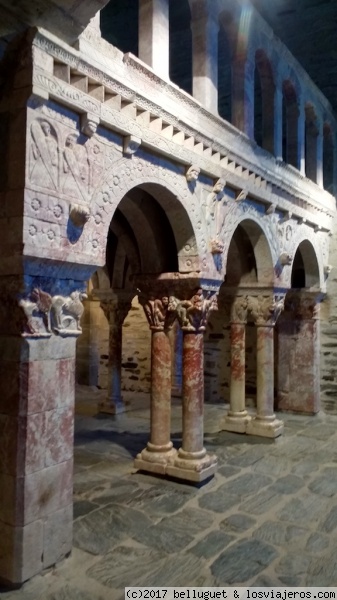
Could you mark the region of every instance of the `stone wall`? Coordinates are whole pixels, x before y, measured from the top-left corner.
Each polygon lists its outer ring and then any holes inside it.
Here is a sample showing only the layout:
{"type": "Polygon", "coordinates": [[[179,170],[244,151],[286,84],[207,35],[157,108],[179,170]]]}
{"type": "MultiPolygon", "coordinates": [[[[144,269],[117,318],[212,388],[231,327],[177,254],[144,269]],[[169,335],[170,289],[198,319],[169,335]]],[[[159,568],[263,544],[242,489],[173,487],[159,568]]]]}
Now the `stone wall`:
{"type": "Polygon", "coordinates": [[[322,408],[329,412],[337,412],[337,237],[336,239],[337,224],[335,219],[334,234],[331,238],[329,260],[332,270],[327,281],[327,293],[325,298],[321,305],[321,394],[322,408]]]}

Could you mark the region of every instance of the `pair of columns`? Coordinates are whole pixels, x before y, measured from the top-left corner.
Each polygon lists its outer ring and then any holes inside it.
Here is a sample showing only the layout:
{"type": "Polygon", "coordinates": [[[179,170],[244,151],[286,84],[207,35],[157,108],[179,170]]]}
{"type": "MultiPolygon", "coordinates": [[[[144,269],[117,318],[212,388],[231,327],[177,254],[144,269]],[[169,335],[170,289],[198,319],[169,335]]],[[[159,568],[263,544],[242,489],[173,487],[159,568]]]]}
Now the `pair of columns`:
{"type": "Polygon", "coordinates": [[[235,299],[231,308],[231,364],[230,387],[230,408],[223,424],[224,430],[274,438],[283,433],[283,423],[274,416],[274,372],[277,371],[277,403],[279,409],[313,413],[319,411],[319,342],[318,295],[314,293],[297,291],[288,293],[285,300],[280,297],[268,296],[240,296],[235,299]],[[257,392],[256,415],[252,417],[248,415],[245,406],[245,334],[248,312],[255,323],[257,338],[256,348],[257,392]],[[278,362],[274,365],[274,329],[279,318],[277,342],[278,346],[277,358],[278,362]]]}
{"type": "Polygon", "coordinates": [[[283,308],[283,299],[272,296],[261,296],[240,296],[235,299],[231,308],[231,362],[230,385],[230,408],[223,424],[224,430],[274,438],[282,434],[283,430],[283,422],[275,418],[274,409],[274,325],[283,308]],[[249,416],[245,407],[245,335],[247,318],[249,311],[256,326],[257,340],[256,346],[257,392],[256,414],[254,418],[249,416]]]}
{"type": "Polygon", "coordinates": [[[216,296],[198,289],[189,299],[180,300],[172,296],[154,295],[140,295],[140,301],[143,306],[152,333],[151,348],[151,373],[152,377],[150,439],[146,447],[135,459],[135,467],[143,471],[165,474],[180,479],[196,482],[202,481],[213,475],[216,469],[217,460],[215,456],[209,455],[203,445],[204,395],[204,374],[203,355],[204,333],[209,313],[216,308],[216,296]],[[171,347],[169,332],[176,317],[183,332],[183,385],[182,444],[178,451],[174,448],[171,439],[171,379],[172,367],[171,347]]]}

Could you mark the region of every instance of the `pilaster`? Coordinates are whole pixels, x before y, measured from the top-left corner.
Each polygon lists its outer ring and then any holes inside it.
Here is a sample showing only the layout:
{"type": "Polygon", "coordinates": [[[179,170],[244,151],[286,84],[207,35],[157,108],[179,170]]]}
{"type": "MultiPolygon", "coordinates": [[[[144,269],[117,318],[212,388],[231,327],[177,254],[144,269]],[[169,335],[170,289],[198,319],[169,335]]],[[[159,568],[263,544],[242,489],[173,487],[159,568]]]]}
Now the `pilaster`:
{"type": "Polygon", "coordinates": [[[219,26],[217,16],[211,6],[199,3],[192,6],[192,21],[191,25],[193,45],[193,96],[197,100],[209,111],[217,114],[218,110],[218,34],[219,26]]]}

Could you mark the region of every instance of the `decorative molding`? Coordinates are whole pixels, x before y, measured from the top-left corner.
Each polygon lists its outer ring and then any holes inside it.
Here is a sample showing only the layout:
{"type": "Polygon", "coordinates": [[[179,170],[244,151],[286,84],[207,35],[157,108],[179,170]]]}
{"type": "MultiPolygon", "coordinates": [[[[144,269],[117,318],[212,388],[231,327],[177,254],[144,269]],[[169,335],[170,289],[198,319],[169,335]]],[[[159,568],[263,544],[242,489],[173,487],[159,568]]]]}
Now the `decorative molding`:
{"type": "Polygon", "coordinates": [[[58,295],[52,296],[39,288],[35,288],[26,298],[21,298],[18,304],[23,309],[26,319],[23,336],[36,338],[45,337],[50,337],[53,333],[57,333],[63,337],[68,336],[79,336],[82,331],[80,324],[80,320],[84,310],[82,301],[88,297],[85,293],[77,291],[72,292],[68,297],[58,295]]]}

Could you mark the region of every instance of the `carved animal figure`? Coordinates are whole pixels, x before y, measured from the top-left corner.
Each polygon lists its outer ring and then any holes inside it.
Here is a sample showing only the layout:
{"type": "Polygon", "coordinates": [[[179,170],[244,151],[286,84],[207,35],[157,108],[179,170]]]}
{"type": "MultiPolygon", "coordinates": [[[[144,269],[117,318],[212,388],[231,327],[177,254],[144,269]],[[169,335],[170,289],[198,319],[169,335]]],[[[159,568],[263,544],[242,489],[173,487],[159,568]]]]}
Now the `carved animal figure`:
{"type": "Polygon", "coordinates": [[[81,301],[87,298],[87,294],[75,291],[71,293],[69,297],[57,296],[53,296],[51,310],[54,322],[55,328],[60,330],[65,329],[71,329],[71,325],[75,320],[75,330],[82,331],[80,324],[81,317],[84,311],[84,307],[81,301]]]}
{"type": "Polygon", "coordinates": [[[21,299],[19,302],[19,306],[23,309],[27,319],[26,327],[29,334],[37,334],[47,332],[51,332],[50,319],[50,311],[52,303],[52,299],[50,295],[38,288],[35,288],[30,295],[30,299],[21,299]],[[32,319],[40,315],[41,319],[41,325],[39,326],[37,321],[32,319]]]}

